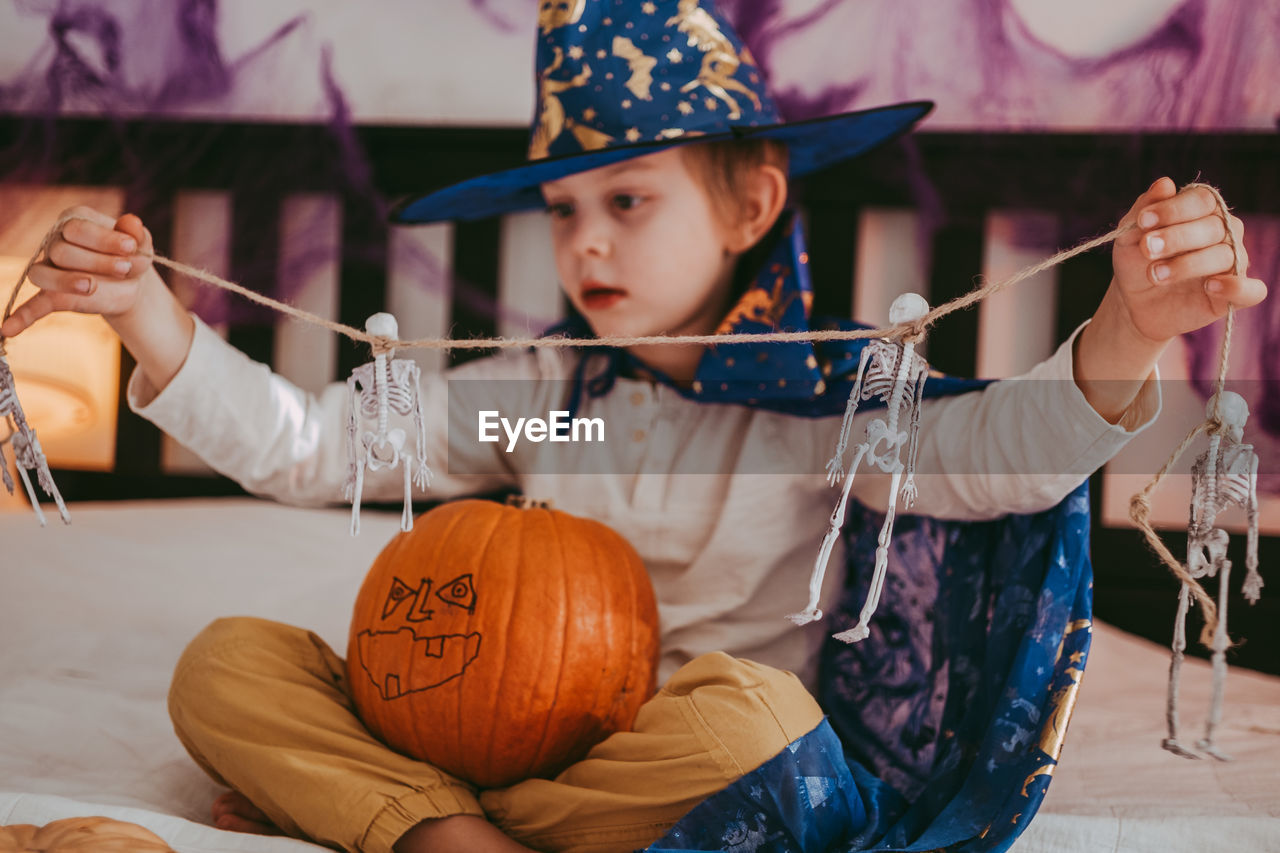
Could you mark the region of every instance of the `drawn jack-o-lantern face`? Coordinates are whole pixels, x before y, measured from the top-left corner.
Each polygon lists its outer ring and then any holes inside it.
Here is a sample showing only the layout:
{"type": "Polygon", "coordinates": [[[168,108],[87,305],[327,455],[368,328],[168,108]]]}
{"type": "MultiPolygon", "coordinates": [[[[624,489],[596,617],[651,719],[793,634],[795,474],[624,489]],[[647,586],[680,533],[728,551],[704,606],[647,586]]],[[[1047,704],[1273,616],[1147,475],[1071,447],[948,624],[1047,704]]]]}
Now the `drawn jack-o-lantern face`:
{"type": "Polygon", "coordinates": [[[541,0],[539,7],[539,16],[538,21],[541,31],[544,35],[557,28],[569,24],[575,23],[580,19],[585,7],[585,0],[541,0]]]}
{"type": "Polygon", "coordinates": [[[348,638],[347,683],[354,708],[367,729],[391,747],[485,788],[505,786],[523,778],[555,774],[613,731],[629,729],[641,704],[653,694],[659,644],[656,600],[642,560],[625,539],[601,523],[541,506],[504,506],[491,501],[463,500],[446,503],[418,517],[411,531],[398,533],[375,559],[357,596],[348,638]]]}
{"type": "Polygon", "coordinates": [[[383,699],[394,699],[408,693],[434,688],[462,674],[479,654],[482,632],[465,630],[465,617],[475,613],[477,597],[472,575],[468,573],[453,578],[434,589],[434,579],[422,577],[414,587],[395,576],[385,599],[379,624],[356,635],[356,653],[361,667],[373,682],[383,699]]]}

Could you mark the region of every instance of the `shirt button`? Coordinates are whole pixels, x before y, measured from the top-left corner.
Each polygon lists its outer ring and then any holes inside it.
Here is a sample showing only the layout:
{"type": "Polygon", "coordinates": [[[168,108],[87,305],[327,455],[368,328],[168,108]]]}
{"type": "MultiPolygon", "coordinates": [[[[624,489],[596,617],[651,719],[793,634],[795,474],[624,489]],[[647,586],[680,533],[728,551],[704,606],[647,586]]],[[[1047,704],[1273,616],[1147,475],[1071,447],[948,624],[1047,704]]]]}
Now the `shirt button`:
{"type": "Polygon", "coordinates": [[[646,431],[642,429],[638,429],[633,432],[633,441],[638,442],[642,442],[646,437],[646,431]]]}
{"type": "Polygon", "coordinates": [[[632,404],[638,406],[644,403],[645,399],[645,395],[641,391],[636,391],[631,394],[630,400],[632,404]]]}

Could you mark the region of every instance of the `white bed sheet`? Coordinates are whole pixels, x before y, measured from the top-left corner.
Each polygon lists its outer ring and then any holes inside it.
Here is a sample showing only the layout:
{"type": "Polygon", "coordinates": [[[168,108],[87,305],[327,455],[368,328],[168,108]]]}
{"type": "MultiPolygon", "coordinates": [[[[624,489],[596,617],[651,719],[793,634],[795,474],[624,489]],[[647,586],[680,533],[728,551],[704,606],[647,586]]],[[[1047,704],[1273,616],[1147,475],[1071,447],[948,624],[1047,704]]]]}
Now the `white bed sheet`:
{"type": "MultiPolygon", "coordinates": [[[[72,505],[73,526],[41,529],[27,512],[0,515],[0,824],[41,823],[64,816],[102,814],[146,825],[183,853],[247,850],[278,853],[316,848],[304,842],[227,833],[208,826],[210,802],[222,791],[192,763],[172,733],[164,702],[171,671],[185,643],[210,621],[223,615],[255,615],[309,627],[343,653],[351,604],[369,563],[398,527],[398,514],[362,513],[362,535],[348,536],[349,511],[299,509],[246,498],[72,505]]],[[[1168,850],[1205,852],[1280,851],[1280,679],[1236,669],[1230,675],[1221,744],[1238,759],[1230,763],[1182,760],[1161,750],[1167,653],[1162,647],[1097,623],[1093,649],[1062,760],[1039,815],[1014,847],[1017,853],[1168,850]]],[[[1183,717],[1189,733],[1198,734],[1208,696],[1208,666],[1194,659],[1184,669],[1183,717]]]]}

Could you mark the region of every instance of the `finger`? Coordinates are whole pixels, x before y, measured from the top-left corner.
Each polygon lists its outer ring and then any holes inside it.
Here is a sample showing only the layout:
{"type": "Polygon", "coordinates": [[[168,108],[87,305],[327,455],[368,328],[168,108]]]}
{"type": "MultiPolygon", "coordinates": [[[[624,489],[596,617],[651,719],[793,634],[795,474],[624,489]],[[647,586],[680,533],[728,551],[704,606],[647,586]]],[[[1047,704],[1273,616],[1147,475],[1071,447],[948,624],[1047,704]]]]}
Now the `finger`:
{"type": "Polygon", "coordinates": [[[99,285],[92,273],[75,269],[64,269],[43,263],[32,267],[27,277],[30,281],[43,291],[84,296],[94,293],[99,285]]]}
{"type": "Polygon", "coordinates": [[[1205,282],[1205,292],[1216,314],[1221,315],[1226,313],[1228,304],[1238,309],[1251,307],[1265,300],[1268,290],[1266,284],[1259,279],[1254,279],[1241,276],[1232,276],[1222,275],[1213,277],[1205,282]]]}
{"type": "Polygon", "coordinates": [[[151,265],[150,255],[154,255],[154,242],[150,231],[143,224],[140,218],[133,214],[125,214],[117,220],[116,229],[136,241],[138,254],[131,258],[132,269],[128,277],[134,277],[146,271],[151,265]]]}
{"type": "Polygon", "coordinates": [[[1234,253],[1226,244],[1218,243],[1208,247],[1151,263],[1148,267],[1148,277],[1154,284],[1161,285],[1192,279],[1231,274],[1234,263],[1234,253]]]}
{"type": "MultiPolygon", "coordinates": [[[[1161,177],[1156,180],[1135,202],[1128,213],[1121,219],[1120,226],[1132,224],[1137,221],[1141,212],[1153,204],[1176,195],[1177,189],[1173,181],[1167,177],[1161,177]]],[[[1119,237],[1116,242],[1121,245],[1135,245],[1143,238],[1140,231],[1136,229],[1127,232],[1119,237]]]]}
{"type": "Polygon", "coordinates": [[[62,236],[65,241],[93,251],[124,256],[132,255],[138,249],[138,241],[133,235],[115,230],[116,221],[107,219],[105,225],[100,219],[77,218],[69,221],[62,227],[62,236]]]}
{"type": "Polygon", "coordinates": [[[14,310],[10,317],[0,324],[0,335],[7,338],[16,336],[43,317],[54,311],[59,309],[56,304],[56,294],[41,291],[14,310]]]}
{"type": "Polygon", "coordinates": [[[1217,209],[1217,201],[1213,194],[1203,187],[1192,187],[1173,196],[1147,204],[1138,214],[1138,223],[1140,228],[1147,230],[1157,227],[1170,225],[1197,219],[1214,213],[1217,209]]]}
{"type": "Polygon", "coordinates": [[[85,219],[105,227],[114,227],[114,220],[105,214],[91,207],[84,205],[77,205],[63,211],[60,215],[60,219],[74,218],[77,219],[85,219]]]}
{"type": "Polygon", "coordinates": [[[1152,230],[1147,233],[1141,244],[1143,253],[1149,259],[1154,260],[1172,257],[1186,252],[1198,250],[1224,241],[1228,235],[1221,217],[1212,216],[1152,230]]]}
{"type": "MultiPolygon", "coordinates": [[[[93,251],[59,239],[52,244],[48,251],[48,262],[63,271],[96,274],[123,278],[130,276],[134,269],[135,263],[134,259],[93,251]]],[[[138,258],[135,262],[145,264],[145,260],[138,258]]]]}
{"type": "Polygon", "coordinates": [[[125,214],[116,221],[116,230],[135,240],[137,247],[136,251],[144,252],[148,254],[154,253],[154,245],[150,231],[146,228],[139,217],[133,214],[125,214]]]}
{"type": "Polygon", "coordinates": [[[1244,238],[1244,223],[1238,216],[1230,215],[1229,220],[1233,244],[1239,260],[1239,272],[1247,271],[1249,264],[1249,257],[1244,238]]]}

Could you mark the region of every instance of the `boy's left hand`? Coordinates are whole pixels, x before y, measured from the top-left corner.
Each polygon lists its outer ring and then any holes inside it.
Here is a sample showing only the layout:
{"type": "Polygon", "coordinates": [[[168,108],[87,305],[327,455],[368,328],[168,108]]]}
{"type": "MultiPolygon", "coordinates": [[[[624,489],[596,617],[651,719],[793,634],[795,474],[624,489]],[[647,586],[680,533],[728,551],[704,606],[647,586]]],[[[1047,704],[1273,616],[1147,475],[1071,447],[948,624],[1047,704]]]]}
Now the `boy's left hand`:
{"type": "MultiPolygon", "coordinates": [[[[1226,241],[1226,229],[1212,193],[1198,186],[1179,193],[1171,179],[1162,176],[1139,198],[1121,223],[1137,221],[1138,227],[1118,237],[1113,248],[1113,296],[1130,329],[1145,342],[1162,345],[1177,336],[1206,326],[1228,313],[1228,304],[1242,309],[1261,302],[1268,292],[1264,282],[1233,273],[1234,260],[1231,247],[1226,241]]],[[[1243,223],[1233,215],[1228,217],[1243,271],[1247,270],[1248,261],[1243,242],[1243,223]]]]}

